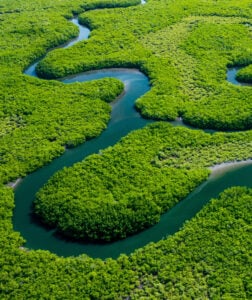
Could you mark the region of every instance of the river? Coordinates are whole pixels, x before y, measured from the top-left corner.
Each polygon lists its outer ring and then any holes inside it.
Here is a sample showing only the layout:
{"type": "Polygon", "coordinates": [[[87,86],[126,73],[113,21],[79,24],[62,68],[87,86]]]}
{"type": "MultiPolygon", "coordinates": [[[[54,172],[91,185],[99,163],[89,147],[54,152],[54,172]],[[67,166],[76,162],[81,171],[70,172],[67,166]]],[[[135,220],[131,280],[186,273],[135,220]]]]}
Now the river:
{"type": "MultiPolygon", "coordinates": [[[[92,257],[98,257],[103,259],[109,257],[116,258],[122,253],[128,254],[150,242],[155,242],[179,230],[185,221],[191,218],[213,197],[217,197],[220,192],[229,187],[236,185],[240,185],[252,187],[252,183],[250,179],[252,172],[252,161],[229,164],[225,164],[219,168],[213,169],[212,173],[208,180],[201,185],[185,199],[179,203],[168,212],[161,216],[160,222],[154,226],[144,231],[122,240],[106,244],[90,243],[81,243],[65,239],[57,235],[54,230],[48,229],[40,224],[32,215],[32,204],[36,193],[48,180],[56,171],[61,169],[65,166],[69,166],[100,150],[113,145],[130,132],[130,131],[141,128],[154,121],[143,119],[133,106],[136,100],[150,89],[148,78],[142,73],[134,69],[105,69],[103,70],[83,73],[61,80],[65,83],[80,82],[107,77],[117,78],[123,82],[126,90],[118,100],[111,104],[112,108],[111,119],[106,130],[104,130],[100,136],[89,141],[73,149],[69,149],[60,157],[54,160],[48,165],[25,177],[15,188],[15,206],[13,220],[13,225],[15,230],[20,232],[27,242],[24,246],[31,249],[45,249],[62,256],[75,256],[85,253],[92,257]]],[[[79,36],[62,47],[66,48],[81,40],[88,38],[90,31],[85,27],[80,25],[75,17],[71,22],[78,26],[80,30],[79,36]]],[[[34,62],[30,67],[26,69],[24,73],[30,76],[37,76],[35,69],[38,62],[34,62]]],[[[228,70],[227,79],[231,82],[235,84],[235,73],[237,69],[228,70]]],[[[182,121],[178,119],[177,121],[171,122],[174,126],[185,126],[182,121]]]]}

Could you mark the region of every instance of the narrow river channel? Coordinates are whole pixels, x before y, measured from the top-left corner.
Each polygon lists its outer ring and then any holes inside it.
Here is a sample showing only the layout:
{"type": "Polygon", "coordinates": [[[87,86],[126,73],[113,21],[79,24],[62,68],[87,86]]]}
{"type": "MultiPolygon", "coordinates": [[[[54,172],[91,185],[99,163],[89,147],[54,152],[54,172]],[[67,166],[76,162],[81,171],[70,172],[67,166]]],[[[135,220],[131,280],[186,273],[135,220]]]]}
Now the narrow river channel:
{"type": "MultiPolygon", "coordinates": [[[[73,149],[69,149],[60,157],[54,160],[48,165],[27,176],[19,183],[15,189],[15,207],[13,219],[14,229],[20,232],[23,237],[27,240],[25,247],[33,249],[45,249],[62,256],[74,256],[85,253],[92,257],[98,257],[103,259],[109,257],[116,258],[122,253],[128,254],[150,242],[155,242],[179,230],[185,221],[193,217],[211,198],[215,197],[226,188],[237,185],[252,187],[251,175],[252,173],[252,161],[233,164],[227,164],[220,168],[214,169],[209,179],[200,186],[185,199],[168,212],[162,215],[160,222],[154,226],[138,234],[116,242],[105,244],[85,243],[81,243],[64,239],[58,236],[54,230],[47,229],[32,217],[32,204],[36,193],[48,180],[55,172],[61,169],[65,166],[69,166],[100,150],[113,145],[126,135],[131,131],[141,128],[154,121],[143,119],[133,106],[136,100],[150,89],[148,78],[143,74],[137,70],[131,69],[106,69],[97,71],[84,73],[62,80],[65,83],[80,82],[107,77],[117,78],[123,82],[125,87],[125,92],[119,100],[112,103],[112,110],[111,119],[106,130],[98,137],[91,140],[73,149]]],[[[76,18],[70,21],[79,26],[80,34],[76,39],[63,46],[68,47],[83,39],[87,39],[90,31],[86,27],[79,25],[76,18]]],[[[24,71],[25,75],[36,76],[35,68],[38,62],[36,62],[24,71]]],[[[228,70],[228,81],[237,84],[231,79],[235,78],[236,69],[228,70]]],[[[175,126],[185,126],[181,120],[170,122],[175,126]]]]}

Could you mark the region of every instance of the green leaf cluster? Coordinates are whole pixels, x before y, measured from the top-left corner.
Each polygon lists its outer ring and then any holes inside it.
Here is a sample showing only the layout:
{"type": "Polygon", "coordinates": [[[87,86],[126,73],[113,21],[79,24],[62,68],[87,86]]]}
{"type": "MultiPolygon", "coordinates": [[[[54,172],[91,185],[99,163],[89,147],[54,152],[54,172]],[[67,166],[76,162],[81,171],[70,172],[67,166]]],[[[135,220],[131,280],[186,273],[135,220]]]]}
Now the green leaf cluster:
{"type": "Polygon", "coordinates": [[[247,159],[251,158],[252,132],[227,134],[221,133],[209,134],[199,131],[173,127],[165,122],[152,124],[144,128],[131,133],[117,144],[89,157],[69,168],[64,169],[55,174],[43,188],[38,192],[35,204],[35,212],[48,224],[57,228],[60,232],[75,238],[85,240],[103,240],[108,241],[128,236],[158,222],[160,215],[173,206],[182,199],[206,178],[210,172],[207,167],[223,162],[247,159]]]}
{"type": "MultiPolygon", "coordinates": [[[[95,5],[94,1],[87,1],[85,5],[80,1],[53,1],[42,0],[34,2],[30,1],[3,1],[0,8],[1,12],[1,39],[0,44],[1,52],[0,67],[1,71],[0,94],[0,164],[0,182],[4,183],[22,176],[48,163],[63,152],[66,147],[72,147],[100,134],[105,129],[110,118],[111,107],[105,103],[114,100],[123,90],[122,83],[114,79],[105,79],[88,83],[78,83],[67,85],[54,81],[44,81],[21,74],[27,66],[43,55],[51,48],[62,44],[78,35],[78,29],[65,18],[72,18],[74,12],[83,12],[89,4],[95,5]]],[[[136,3],[128,1],[114,1],[114,6],[125,6],[136,3]]],[[[96,5],[100,5],[104,2],[100,1],[96,5]]]]}
{"type": "Polygon", "coordinates": [[[194,1],[189,4],[187,0],[179,3],[175,1],[161,2],[155,2],[139,7],[120,8],[112,10],[98,10],[86,12],[80,16],[81,23],[91,28],[91,37],[69,49],[60,49],[51,53],[38,65],[37,70],[40,76],[47,78],[56,78],[88,70],[112,67],[121,67],[138,68],[150,77],[152,88],[149,92],[136,102],[136,106],[146,118],[164,120],[173,120],[181,116],[185,122],[195,127],[222,130],[240,130],[251,129],[251,103],[252,89],[236,86],[226,81],[227,66],[245,66],[251,63],[251,28],[250,24],[251,14],[248,1],[243,1],[242,5],[234,2],[233,5],[225,3],[216,5],[216,1],[194,1]]]}
{"type": "Polygon", "coordinates": [[[102,130],[106,128],[107,123],[110,117],[111,107],[106,103],[115,99],[122,92],[123,88],[122,83],[114,79],[105,79],[87,84],[88,83],[78,83],[67,85],[55,81],[51,82],[47,82],[22,76],[15,77],[15,90],[12,86],[12,78],[7,78],[3,80],[5,84],[1,92],[3,102],[1,102],[3,116],[1,120],[3,127],[0,138],[0,177],[2,182],[7,182],[38,168],[49,162],[64,151],[65,147],[72,147],[100,134],[102,130]]]}
{"type": "Polygon", "coordinates": [[[130,294],[132,299],[181,299],[185,298],[208,299],[249,299],[252,295],[250,270],[251,241],[250,236],[251,232],[251,215],[252,195],[251,190],[241,187],[233,187],[223,192],[218,199],[214,199],[195,216],[192,220],[187,222],[181,231],[169,238],[155,244],[149,245],[144,248],[137,251],[130,257],[134,262],[141,275],[147,274],[141,277],[141,284],[130,294]]]}
{"type": "Polygon", "coordinates": [[[250,65],[246,67],[238,71],[238,72],[236,77],[238,81],[249,83],[252,83],[252,65],[250,65]]]}
{"type": "Polygon", "coordinates": [[[1,253],[0,260],[0,295],[2,299],[52,298],[59,299],[125,299],[129,297],[133,299],[150,299],[209,298],[250,299],[252,294],[251,283],[250,257],[251,251],[251,218],[252,190],[242,187],[234,187],[223,192],[218,199],[213,200],[208,204],[176,234],[156,243],[152,243],[128,256],[122,254],[118,259],[107,259],[103,261],[99,259],[93,259],[85,255],[67,258],[59,257],[47,251],[33,251],[23,247],[23,240],[18,233],[13,232],[11,222],[14,199],[12,189],[1,187],[0,192],[0,225],[0,249],[1,253]]]}
{"type": "MultiPolygon", "coordinates": [[[[193,126],[226,130],[252,129],[251,87],[238,87],[226,82],[226,69],[230,66],[251,66],[251,0],[180,0],[149,0],[145,5],[128,8],[90,11],[80,16],[81,22],[92,29],[91,38],[68,49],[51,52],[37,68],[44,77],[55,78],[82,71],[104,67],[137,67],[150,77],[152,90],[136,102],[136,106],[145,117],[162,120],[171,120],[179,116],[193,126]]],[[[86,256],[63,258],[46,251],[35,251],[24,248],[24,239],[12,228],[12,216],[14,205],[13,189],[0,186],[0,299],[235,299],[251,299],[251,214],[252,190],[238,187],[227,190],[209,204],[192,220],[187,222],[179,233],[156,243],[150,244],[128,256],[122,254],[117,260],[109,259],[104,261],[86,256]]],[[[96,8],[135,5],[136,0],[85,0],[35,0],[2,0],[0,6],[1,39],[0,74],[0,178],[1,184],[26,174],[49,162],[64,151],[66,145],[73,146],[99,134],[106,126],[111,108],[103,101],[111,102],[122,90],[122,84],[112,79],[67,86],[55,81],[44,81],[22,75],[23,70],[31,63],[45,54],[47,50],[77,36],[77,29],[66,20],[79,13],[96,8]]],[[[55,175],[49,184],[66,175],[72,180],[74,174],[90,178],[93,189],[81,190],[84,195],[93,197],[89,212],[91,233],[93,239],[100,235],[106,240],[116,237],[122,237],[157,221],[161,213],[183,197],[209,175],[208,166],[225,161],[251,158],[251,132],[207,135],[199,131],[172,128],[165,124],[159,123],[132,134],[113,147],[55,175]],[[109,219],[98,207],[104,199],[103,208],[114,217],[109,219]],[[107,231],[112,221],[114,228],[113,236],[107,231]],[[102,233],[92,227],[101,224],[102,233]],[[97,215],[101,212],[100,221],[97,215]]],[[[69,185],[71,199],[77,202],[69,212],[78,212],[80,204],[78,188],[84,183],[73,180],[70,184],[62,178],[64,208],[70,207],[65,197],[65,187],[69,185]]],[[[62,219],[62,224],[72,225],[64,230],[74,231],[75,222],[82,225],[83,216],[77,215],[79,219],[62,219]]],[[[251,67],[246,67],[237,74],[240,81],[251,77],[251,67]]],[[[42,192],[50,187],[55,194],[55,186],[48,186],[42,192]]]]}

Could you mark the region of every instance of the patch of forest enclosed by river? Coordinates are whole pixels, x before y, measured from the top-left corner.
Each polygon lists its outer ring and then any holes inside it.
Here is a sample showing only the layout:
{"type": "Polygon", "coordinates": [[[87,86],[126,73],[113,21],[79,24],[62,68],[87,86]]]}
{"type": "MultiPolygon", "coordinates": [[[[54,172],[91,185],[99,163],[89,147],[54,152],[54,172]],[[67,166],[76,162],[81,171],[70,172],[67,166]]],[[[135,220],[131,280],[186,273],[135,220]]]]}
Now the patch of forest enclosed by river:
{"type": "Polygon", "coordinates": [[[248,299],[252,298],[251,263],[251,221],[252,189],[248,187],[232,187],[222,192],[217,199],[213,199],[175,234],[136,250],[129,255],[122,254],[116,259],[108,258],[104,260],[83,254],[75,257],[62,257],[48,251],[27,249],[21,233],[13,230],[12,218],[15,205],[15,191],[6,185],[31,173],[48,164],[68,150],[100,135],[108,126],[114,100],[128,90],[119,79],[109,78],[68,84],[55,80],[83,72],[107,68],[121,68],[138,69],[150,79],[150,90],[136,100],[135,107],[143,117],[159,121],[132,132],[123,138],[116,144],[88,157],[76,164],[57,172],[36,195],[33,209],[42,221],[67,236],[79,240],[105,242],[126,238],[157,223],[163,213],[171,209],[208,178],[212,166],[226,162],[245,161],[252,159],[252,24],[252,3],[248,0],[211,1],[197,0],[150,0],[143,4],[135,0],[38,0],[0,0],[0,22],[1,26],[0,57],[0,255],[0,299],[228,299],[248,299]],[[90,37],[68,48],[52,49],[78,36],[78,29],[68,20],[77,15],[80,23],[91,29],[90,37]],[[249,85],[236,85],[226,80],[229,68],[237,68],[236,80],[249,85]],[[36,68],[39,78],[24,75],[24,70],[36,60],[40,60],[36,68]],[[180,119],[190,128],[175,127],[167,122],[180,119]]]}

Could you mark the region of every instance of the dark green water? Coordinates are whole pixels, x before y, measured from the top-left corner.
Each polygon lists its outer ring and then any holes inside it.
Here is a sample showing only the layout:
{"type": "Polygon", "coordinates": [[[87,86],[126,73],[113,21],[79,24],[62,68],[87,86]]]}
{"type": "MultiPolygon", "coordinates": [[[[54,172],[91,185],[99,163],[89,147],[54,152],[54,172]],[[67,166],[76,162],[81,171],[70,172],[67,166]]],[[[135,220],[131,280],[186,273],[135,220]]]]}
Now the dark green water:
{"type": "MultiPolygon", "coordinates": [[[[33,249],[43,249],[48,250],[62,256],[71,256],[85,253],[93,257],[105,258],[110,257],[117,258],[121,252],[128,254],[150,242],[155,242],[179,230],[185,221],[193,217],[211,198],[215,197],[226,188],[236,185],[242,185],[252,187],[252,182],[251,178],[252,170],[252,162],[245,164],[239,164],[225,167],[213,172],[208,181],[201,185],[191,194],[163,216],[158,224],[145,231],[123,240],[107,244],[80,243],[63,239],[56,235],[53,230],[49,230],[39,224],[31,215],[32,209],[32,203],[36,193],[56,171],[61,169],[65,166],[70,166],[74,163],[80,161],[90,154],[99,152],[99,150],[115,144],[122,137],[131,131],[143,127],[152,121],[143,119],[134,108],[134,101],[150,89],[148,79],[145,75],[136,70],[124,69],[110,69],[93,72],[80,74],[71,78],[64,80],[65,84],[77,81],[85,81],[107,77],[114,77],[122,80],[125,86],[125,93],[119,100],[112,104],[112,109],[111,120],[106,130],[98,137],[74,149],[68,150],[60,157],[56,159],[50,164],[25,177],[15,190],[15,206],[13,221],[14,229],[20,232],[23,237],[27,240],[26,247],[33,249]]],[[[24,72],[29,75],[35,76],[35,63],[24,72]]],[[[176,126],[184,126],[181,121],[171,122],[176,126]]]]}
{"type": "Polygon", "coordinates": [[[75,149],[71,154],[67,153],[54,161],[48,166],[26,177],[22,183],[16,188],[16,206],[14,216],[14,228],[21,232],[22,236],[27,239],[26,247],[34,249],[45,249],[63,256],[71,256],[85,253],[92,257],[96,257],[105,258],[110,257],[117,258],[121,252],[128,254],[150,242],[155,242],[179,230],[185,221],[193,217],[211,198],[215,197],[226,188],[237,185],[252,187],[252,163],[245,165],[234,165],[215,173],[184,200],[179,203],[172,209],[161,217],[160,223],[140,233],[117,242],[102,245],[89,243],[82,244],[72,241],[62,239],[56,236],[53,230],[48,230],[34,221],[29,214],[31,211],[31,203],[34,195],[43,184],[58,167],[62,167],[61,163],[62,159],[68,160],[69,156],[73,156],[77,155],[81,158],[81,148],[75,149]]]}

